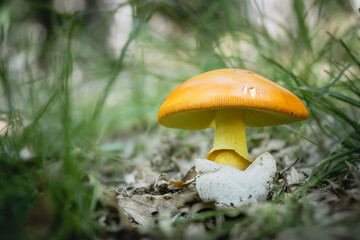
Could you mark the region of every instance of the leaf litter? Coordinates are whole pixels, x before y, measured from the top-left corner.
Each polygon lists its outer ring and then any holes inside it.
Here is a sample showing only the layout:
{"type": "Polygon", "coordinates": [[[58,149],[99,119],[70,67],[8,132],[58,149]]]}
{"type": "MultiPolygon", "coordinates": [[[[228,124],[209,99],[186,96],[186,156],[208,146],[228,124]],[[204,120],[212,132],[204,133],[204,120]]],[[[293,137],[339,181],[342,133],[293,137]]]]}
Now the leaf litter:
{"type": "MultiPolygon", "coordinates": [[[[132,165],[131,169],[122,175],[124,180],[115,187],[104,187],[103,191],[107,193],[107,198],[100,201],[111,210],[103,212],[99,220],[105,225],[111,225],[114,232],[130,232],[141,238],[165,238],[188,239],[193,237],[216,239],[216,235],[212,235],[213,231],[221,233],[221,227],[229,227],[229,223],[235,220],[240,221],[229,228],[226,234],[229,238],[246,238],[250,236],[256,236],[262,229],[267,227],[266,220],[261,220],[273,211],[279,211],[280,217],[286,213],[286,202],[276,202],[276,197],[283,195],[291,198],[291,194],[309,180],[313,168],[311,154],[318,156],[322,153],[316,146],[311,148],[307,144],[301,145],[291,145],[280,139],[272,139],[270,135],[263,134],[257,148],[250,149],[250,154],[268,151],[275,156],[278,166],[278,175],[272,192],[266,202],[254,203],[238,208],[222,209],[215,202],[206,203],[201,201],[195,187],[194,159],[199,156],[210,147],[211,143],[207,135],[195,133],[190,138],[178,139],[176,135],[170,133],[151,144],[137,159],[145,159],[140,164],[132,165]],[[203,145],[199,146],[190,142],[194,139],[203,145]],[[248,219],[251,225],[246,225],[244,219],[248,219]],[[109,222],[110,214],[114,220],[109,222]],[[149,161],[145,156],[152,156],[149,161]]],[[[313,235],[305,234],[310,239],[314,239],[323,229],[328,230],[329,240],[335,234],[333,230],[338,228],[341,236],[343,227],[347,230],[344,236],[351,238],[359,226],[360,200],[360,166],[347,162],[348,170],[343,178],[335,179],[327,179],[308,191],[298,202],[308,202],[302,207],[307,206],[311,210],[308,217],[314,224],[309,228],[313,235]],[[348,221],[352,223],[344,226],[348,221]]],[[[294,226],[289,226],[281,220],[277,219],[282,225],[274,238],[281,239],[288,235],[296,239],[304,239],[300,231],[307,224],[298,224],[294,226]]]]}

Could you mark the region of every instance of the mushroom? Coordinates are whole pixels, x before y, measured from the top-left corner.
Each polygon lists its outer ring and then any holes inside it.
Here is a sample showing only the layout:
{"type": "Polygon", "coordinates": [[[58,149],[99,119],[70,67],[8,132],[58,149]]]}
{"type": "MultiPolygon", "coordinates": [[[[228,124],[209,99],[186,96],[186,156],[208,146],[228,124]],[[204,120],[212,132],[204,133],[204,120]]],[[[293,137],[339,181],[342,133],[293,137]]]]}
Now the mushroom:
{"type": "Polygon", "coordinates": [[[271,187],[273,179],[276,173],[276,161],[269,153],[265,153],[256,158],[254,162],[249,156],[246,141],[245,127],[260,127],[291,123],[307,119],[308,111],[300,99],[286,89],[259,75],[249,71],[237,69],[221,69],[204,73],[189,79],[174,90],[165,100],[158,113],[158,121],[160,125],[171,128],[194,130],[200,130],[216,126],[213,147],[208,154],[206,159],[197,159],[195,164],[197,173],[196,187],[202,200],[207,201],[213,201],[238,206],[250,202],[265,200],[271,187]]]}
{"type": "Polygon", "coordinates": [[[194,130],[199,130],[209,128],[215,125],[216,127],[213,147],[207,156],[208,159],[220,164],[233,166],[241,170],[245,170],[253,161],[249,156],[246,141],[245,126],[254,127],[260,127],[291,123],[306,119],[308,116],[308,111],[302,102],[293,94],[287,90],[271,81],[259,75],[249,71],[237,69],[222,69],[203,73],[188,80],[175,89],[166,99],[159,110],[158,117],[159,124],[166,127],[171,128],[194,130]]]}

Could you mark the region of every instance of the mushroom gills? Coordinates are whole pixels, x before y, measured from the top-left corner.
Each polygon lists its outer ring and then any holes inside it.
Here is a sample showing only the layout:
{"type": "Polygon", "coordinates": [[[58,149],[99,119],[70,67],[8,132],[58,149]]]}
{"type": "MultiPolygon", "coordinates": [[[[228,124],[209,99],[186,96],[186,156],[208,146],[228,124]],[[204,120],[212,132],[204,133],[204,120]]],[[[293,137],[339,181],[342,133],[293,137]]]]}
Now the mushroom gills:
{"type": "Polygon", "coordinates": [[[220,164],[233,166],[241,170],[245,170],[252,162],[248,154],[246,139],[245,120],[245,116],[246,112],[242,109],[230,109],[216,110],[215,123],[216,127],[214,140],[214,144],[212,149],[206,158],[210,160],[220,164]]]}

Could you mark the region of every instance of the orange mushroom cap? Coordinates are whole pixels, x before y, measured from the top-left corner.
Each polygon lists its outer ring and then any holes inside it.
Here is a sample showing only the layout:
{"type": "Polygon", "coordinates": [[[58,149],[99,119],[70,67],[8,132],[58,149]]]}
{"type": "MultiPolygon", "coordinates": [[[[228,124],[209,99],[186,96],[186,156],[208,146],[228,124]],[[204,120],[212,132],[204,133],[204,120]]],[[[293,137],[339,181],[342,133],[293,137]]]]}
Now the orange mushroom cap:
{"type": "Polygon", "coordinates": [[[255,73],[249,71],[237,69],[221,69],[203,73],[188,80],[175,89],[166,99],[159,110],[158,117],[158,121],[160,125],[170,128],[197,130],[209,128],[215,124],[215,113],[217,109],[234,108],[242,109],[245,113],[245,122],[247,126],[254,127],[268,126],[291,123],[307,119],[308,117],[308,110],[299,98],[286,89],[263,77],[255,73]]]}

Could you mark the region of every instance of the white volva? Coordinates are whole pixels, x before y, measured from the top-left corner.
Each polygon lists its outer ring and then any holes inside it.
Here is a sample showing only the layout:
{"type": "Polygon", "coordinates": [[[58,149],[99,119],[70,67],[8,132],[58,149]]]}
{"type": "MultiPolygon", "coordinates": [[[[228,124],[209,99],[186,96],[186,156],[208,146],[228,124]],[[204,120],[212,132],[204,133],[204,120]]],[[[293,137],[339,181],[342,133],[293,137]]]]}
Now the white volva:
{"type": "Polygon", "coordinates": [[[214,201],[233,206],[240,206],[248,203],[262,201],[266,199],[272,187],[276,172],[276,161],[270,153],[266,152],[256,158],[252,164],[244,171],[238,169],[232,166],[224,165],[205,159],[197,159],[195,164],[197,173],[196,188],[200,196],[203,201],[214,201]]]}

